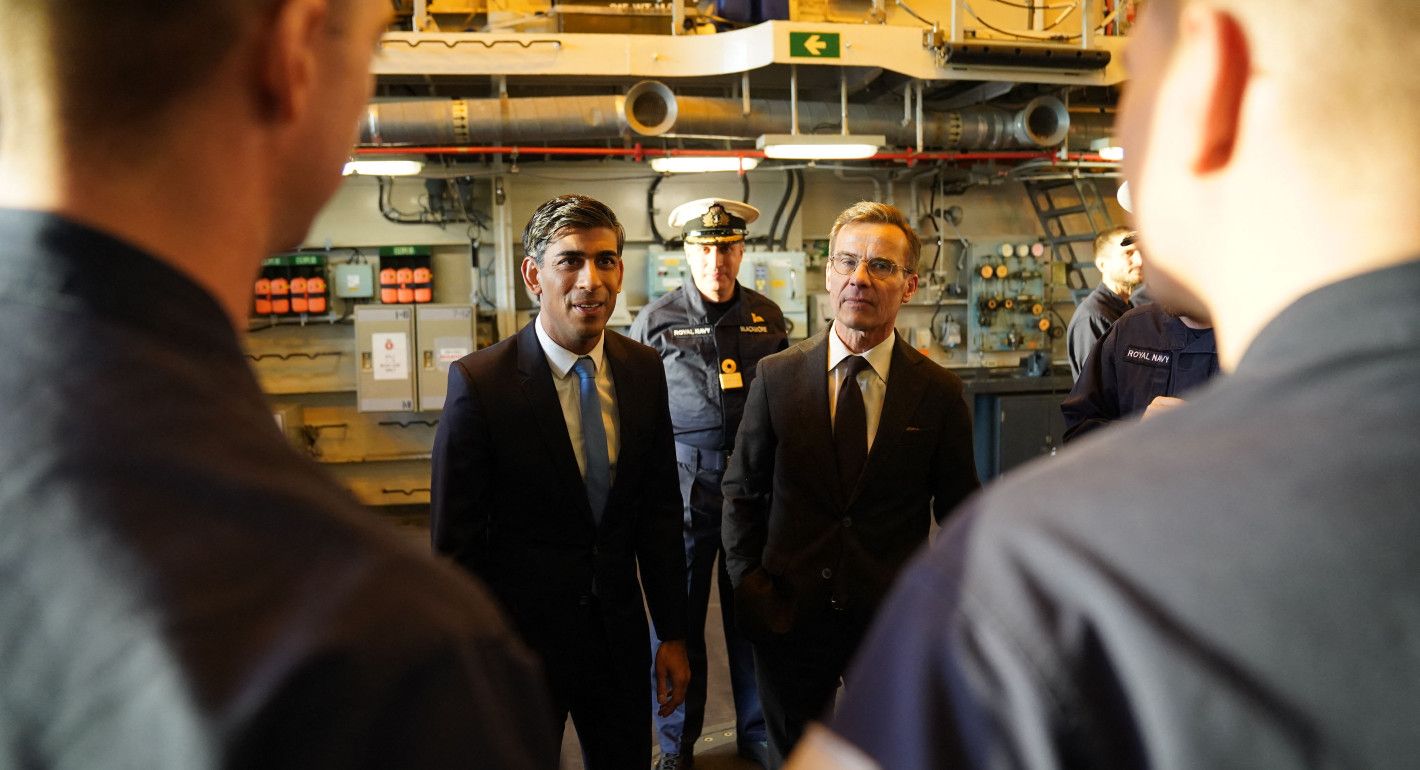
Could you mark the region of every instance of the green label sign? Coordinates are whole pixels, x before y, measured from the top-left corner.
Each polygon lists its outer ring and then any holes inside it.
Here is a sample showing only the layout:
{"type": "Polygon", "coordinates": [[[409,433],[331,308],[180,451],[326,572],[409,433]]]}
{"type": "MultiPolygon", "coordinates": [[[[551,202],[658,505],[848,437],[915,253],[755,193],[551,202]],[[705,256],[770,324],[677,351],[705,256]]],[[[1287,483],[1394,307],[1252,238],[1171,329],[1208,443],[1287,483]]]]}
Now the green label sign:
{"type": "Polygon", "coordinates": [[[325,256],[321,254],[297,254],[275,255],[263,260],[262,266],[269,267],[312,266],[320,266],[325,264],[325,256]]]}
{"type": "Polygon", "coordinates": [[[840,33],[804,32],[790,32],[790,57],[800,57],[826,59],[835,59],[840,57],[840,33]]]}
{"type": "Polygon", "coordinates": [[[429,246],[390,246],[388,247],[380,247],[380,257],[426,256],[432,254],[429,246]]]}

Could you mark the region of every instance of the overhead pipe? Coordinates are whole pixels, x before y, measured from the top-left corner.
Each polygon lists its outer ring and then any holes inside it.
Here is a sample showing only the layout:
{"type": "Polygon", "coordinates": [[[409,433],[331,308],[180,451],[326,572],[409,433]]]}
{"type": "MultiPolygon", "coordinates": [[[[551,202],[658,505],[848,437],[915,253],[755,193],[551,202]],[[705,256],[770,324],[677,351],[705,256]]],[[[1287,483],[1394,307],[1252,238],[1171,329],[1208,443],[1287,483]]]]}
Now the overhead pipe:
{"type": "Polygon", "coordinates": [[[797,64],[790,64],[790,101],[789,105],[790,117],[790,133],[796,135],[800,133],[798,102],[798,89],[797,64]]]}
{"type": "MultiPolygon", "coordinates": [[[[1014,112],[991,108],[976,108],[944,113],[921,112],[917,126],[903,126],[894,108],[870,105],[843,105],[826,102],[797,102],[797,124],[810,127],[806,133],[825,126],[841,129],[845,113],[856,134],[883,134],[891,145],[970,150],[1007,149],[1021,147],[1043,148],[1058,145],[1068,130],[1069,116],[1063,103],[1054,97],[1044,96],[1033,100],[1023,108],[1014,112]],[[923,134],[921,144],[917,142],[918,126],[923,134]]],[[[745,116],[727,100],[699,97],[675,98],[676,132],[754,137],[764,134],[782,133],[791,120],[789,105],[781,101],[753,100],[750,115],[745,116]]]]}
{"type": "Polygon", "coordinates": [[[1068,132],[1068,146],[1072,148],[1089,148],[1094,141],[1103,138],[1114,136],[1115,115],[1108,113],[1075,111],[1070,113],[1070,122],[1068,132]]]}
{"type": "MultiPolygon", "coordinates": [[[[517,145],[481,146],[453,145],[438,146],[413,145],[403,146],[357,147],[352,154],[359,156],[399,155],[419,154],[430,155],[503,156],[555,156],[644,159],[658,157],[715,156],[765,159],[765,154],[758,150],[648,148],[638,145],[632,148],[517,145]]],[[[1101,163],[1104,159],[1096,153],[1072,152],[1062,158],[1058,152],[1037,150],[1017,151],[903,151],[881,152],[863,160],[919,162],[924,161],[1006,161],[1047,160],[1054,164],[1080,164],[1101,163]]]]}
{"type": "Polygon", "coordinates": [[[850,120],[856,133],[884,135],[892,146],[962,150],[998,150],[1058,146],[1070,129],[1070,115],[1061,101],[1053,96],[1038,97],[1016,112],[986,107],[936,113],[922,111],[919,97],[916,125],[903,125],[894,107],[799,101],[796,87],[790,101],[751,99],[747,115],[743,100],[676,96],[662,83],[643,80],[621,96],[539,97],[504,99],[411,100],[376,102],[368,106],[360,137],[361,145],[501,145],[509,143],[603,140],[629,136],[653,137],[668,133],[718,135],[753,139],[764,134],[794,132],[798,126],[840,128],[850,120]]]}

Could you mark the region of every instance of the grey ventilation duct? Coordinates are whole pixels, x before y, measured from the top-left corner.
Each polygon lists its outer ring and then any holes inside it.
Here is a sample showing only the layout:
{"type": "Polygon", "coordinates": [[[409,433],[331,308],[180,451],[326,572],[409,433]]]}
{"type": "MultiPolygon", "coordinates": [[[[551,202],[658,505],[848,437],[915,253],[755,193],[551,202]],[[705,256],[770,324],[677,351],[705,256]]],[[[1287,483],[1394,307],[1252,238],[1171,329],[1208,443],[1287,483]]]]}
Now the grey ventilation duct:
{"type": "MultiPolygon", "coordinates": [[[[745,115],[742,100],[675,96],[664,84],[643,80],[622,96],[536,97],[501,99],[435,99],[375,102],[368,107],[359,142],[364,145],[455,146],[603,140],[629,136],[653,137],[668,133],[754,138],[763,134],[788,133],[791,125],[790,102],[754,99],[745,115]]],[[[1069,130],[1069,115],[1061,100],[1043,95],[1014,113],[989,107],[923,114],[923,149],[988,150],[1058,146],[1069,130]]],[[[916,120],[904,121],[902,108],[851,104],[847,110],[849,126],[854,134],[882,134],[895,146],[913,146],[917,140],[916,120]]],[[[840,126],[840,103],[799,102],[798,121],[804,133],[833,133],[840,126]]]]}

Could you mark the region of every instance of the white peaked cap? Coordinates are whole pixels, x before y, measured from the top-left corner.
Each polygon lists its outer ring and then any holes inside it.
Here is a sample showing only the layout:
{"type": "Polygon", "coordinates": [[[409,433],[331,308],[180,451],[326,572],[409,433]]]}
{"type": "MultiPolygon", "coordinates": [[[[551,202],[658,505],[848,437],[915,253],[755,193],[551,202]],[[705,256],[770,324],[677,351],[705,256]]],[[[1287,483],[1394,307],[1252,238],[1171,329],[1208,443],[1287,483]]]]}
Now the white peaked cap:
{"type": "Polygon", "coordinates": [[[718,204],[730,215],[740,218],[747,224],[751,223],[759,218],[760,213],[758,209],[746,203],[732,200],[713,197],[708,197],[687,202],[675,207],[670,213],[668,219],[669,225],[674,228],[680,228],[694,219],[698,219],[707,213],[711,206],[718,204]]]}

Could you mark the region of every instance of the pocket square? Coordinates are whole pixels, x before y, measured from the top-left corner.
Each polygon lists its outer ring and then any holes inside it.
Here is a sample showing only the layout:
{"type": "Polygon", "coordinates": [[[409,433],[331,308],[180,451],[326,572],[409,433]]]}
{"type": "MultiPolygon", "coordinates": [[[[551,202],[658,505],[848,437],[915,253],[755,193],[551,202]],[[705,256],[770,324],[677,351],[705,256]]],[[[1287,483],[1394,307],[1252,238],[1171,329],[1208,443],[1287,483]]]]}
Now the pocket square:
{"type": "Polygon", "coordinates": [[[922,429],[916,426],[908,426],[905,428],[905,432],[921,432],[922,429]]]}

